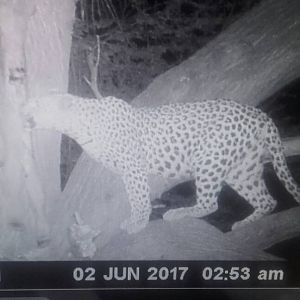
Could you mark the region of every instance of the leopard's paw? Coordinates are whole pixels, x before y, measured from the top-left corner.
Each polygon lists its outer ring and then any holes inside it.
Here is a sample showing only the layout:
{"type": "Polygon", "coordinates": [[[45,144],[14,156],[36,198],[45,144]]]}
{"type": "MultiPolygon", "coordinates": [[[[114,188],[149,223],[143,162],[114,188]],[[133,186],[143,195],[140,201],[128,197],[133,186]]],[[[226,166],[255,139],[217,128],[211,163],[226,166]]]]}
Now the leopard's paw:
{"type": "Polygon", "coordinates": [[[133,234],[138,232],[145,228],[149,221],[150,220],[134,220],[130,218],[122,222],[120,227],[121,229],[126,231],[130,234],[133,234]]]}

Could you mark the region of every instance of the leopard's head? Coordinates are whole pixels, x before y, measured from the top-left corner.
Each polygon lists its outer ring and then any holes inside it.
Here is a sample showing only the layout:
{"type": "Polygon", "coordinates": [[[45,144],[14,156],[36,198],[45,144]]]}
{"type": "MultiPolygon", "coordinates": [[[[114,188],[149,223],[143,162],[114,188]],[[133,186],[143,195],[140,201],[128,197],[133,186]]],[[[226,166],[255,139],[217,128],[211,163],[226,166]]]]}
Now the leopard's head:
{"type": "Polygon", "coordinates": [[[68,94],[51,94],[43,97],[32,98],[24,105],[23,110],[23,114],[25,121],[25,127],[31,129],[51,129],[59,131],[63,133],[68,127],[72,126],[72,123],[74,120],[72,108],[74,99],[75,96],[68,94]]]}

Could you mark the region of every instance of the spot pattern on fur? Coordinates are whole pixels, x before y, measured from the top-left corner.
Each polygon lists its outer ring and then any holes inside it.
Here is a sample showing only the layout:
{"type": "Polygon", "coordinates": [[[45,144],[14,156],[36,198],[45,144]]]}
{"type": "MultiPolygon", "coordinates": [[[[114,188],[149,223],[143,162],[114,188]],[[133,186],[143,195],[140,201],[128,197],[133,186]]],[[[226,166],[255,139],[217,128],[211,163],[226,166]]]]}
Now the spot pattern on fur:
{"type": "Polygon", "coordinates": [[[266,151],[270,153],[276,173],[287,189],[299,203],[300,191],[288,170],[281,141],[277,129],[271,119],[263,112],[253,107],[245,106],[229,100],[222,99],[193,103],[165,105],[157,108],[134,108],[122,100],[112,97],[97,99],[85,99],[66,94],[32,99],[27,108],[27,115],[34,120],[36,127],[57,130],[75,139],[91,157],[122,176],[131,206],[131,217],[121,226],[130,233],[139,231],[148,223],[151,210],[148,175],[153,174],[183,181],[192,178],[196,180],[197,202],[194,206],[170,210],[164,214],[164,219],[172,221],[186,216],[202,217],[218,209],[217,199],[224,183],[229,185],[254,207],[254,212],[245,219],[234,224],[234,228],[255,220],[272,211],[276,204],[266,187],[262,177],[263,167],[262,159],[266,151]]]}

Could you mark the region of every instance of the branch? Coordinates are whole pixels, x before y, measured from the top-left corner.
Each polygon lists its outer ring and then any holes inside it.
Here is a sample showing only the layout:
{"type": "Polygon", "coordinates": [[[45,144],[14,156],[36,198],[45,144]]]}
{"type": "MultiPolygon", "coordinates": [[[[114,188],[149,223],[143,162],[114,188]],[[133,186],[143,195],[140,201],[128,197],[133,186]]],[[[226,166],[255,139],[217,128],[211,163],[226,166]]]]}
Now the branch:
{"type": "Polygon", "coordinates": [[[169,103],[187,102],[207,99],[228,98],[244,104],[257,105],[300,76],[300,44],[298,39],[300,27],[299,17],[300,13],[299,0],[282,1],[278,0],[265,0],[245,14],[187,60],[154,79],[146,89],[131,102],[138,106],[156,106],[169,103]]]}
{"type": "Polygon", "coordinates": [[[98,85],[98,72],[100,60],[100,39],[98,35],[97,36],[97,44],[96,53],[95,53],[94,49],[89,49],[89,51],[87,51],[87,61],[90,73],[90,80],[88,80],[84,75],[84,79],[86,82],[90,87],[97,99],[99,99],[103,98],[103,97],[99,90],[98,85]]]}
{"type": "Polygon", "coordinates": [[[245,247],[244,239],[233,237],[231,238],[203,220],[192,218],[186,218],[173,222],[167,222],[160,220],[150,222],[144,230],[134,235],[129,235],[124,232],[120,232],[104,247],[100,251],[98,259],[113,260],[134,260],[138,259],[153,260],[228,260],[276,260],[278,258],[266,253],[259,248],[249,247],[245,247]]]}
{"type": "Polygon", "coordinates": [[[231,240],[242,241],[246,248],[252,248],[259,249],[261,250],[266,249],[277,243],[296,237],[300,236],[300,207],[296,207],[277,213],[266,216],[254,222],[248,224],[242,227],[237,230],[229,232],[224,235],[231,240]]]}
{"type": "Polygon", "coordinates": [[[300,155],[300,136],[295,136],[297,137],[291,137],[283,139],[284,150],[285,154],[287,157],[300,155]]]}

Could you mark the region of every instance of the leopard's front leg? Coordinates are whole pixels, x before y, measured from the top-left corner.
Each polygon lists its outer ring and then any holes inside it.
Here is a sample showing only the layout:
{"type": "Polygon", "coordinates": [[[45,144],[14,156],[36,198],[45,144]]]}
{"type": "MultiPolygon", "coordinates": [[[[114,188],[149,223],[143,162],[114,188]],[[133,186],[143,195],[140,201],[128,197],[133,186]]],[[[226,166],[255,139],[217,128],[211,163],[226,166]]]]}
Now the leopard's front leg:
{"type": "Polygon", "coordinates": [[[136,166],[134,167],[130,166],[123,176],[123,179],[127,193],[131,208],[131,213],[130,218],[126,219],[121,225],[121,229],[126,230],[129,234],[137,232],[145,228],[149,221],[149,217],[151,213],[150,193],[149,189],[148,180],[146,173],[143,168],[136,166]]]}

